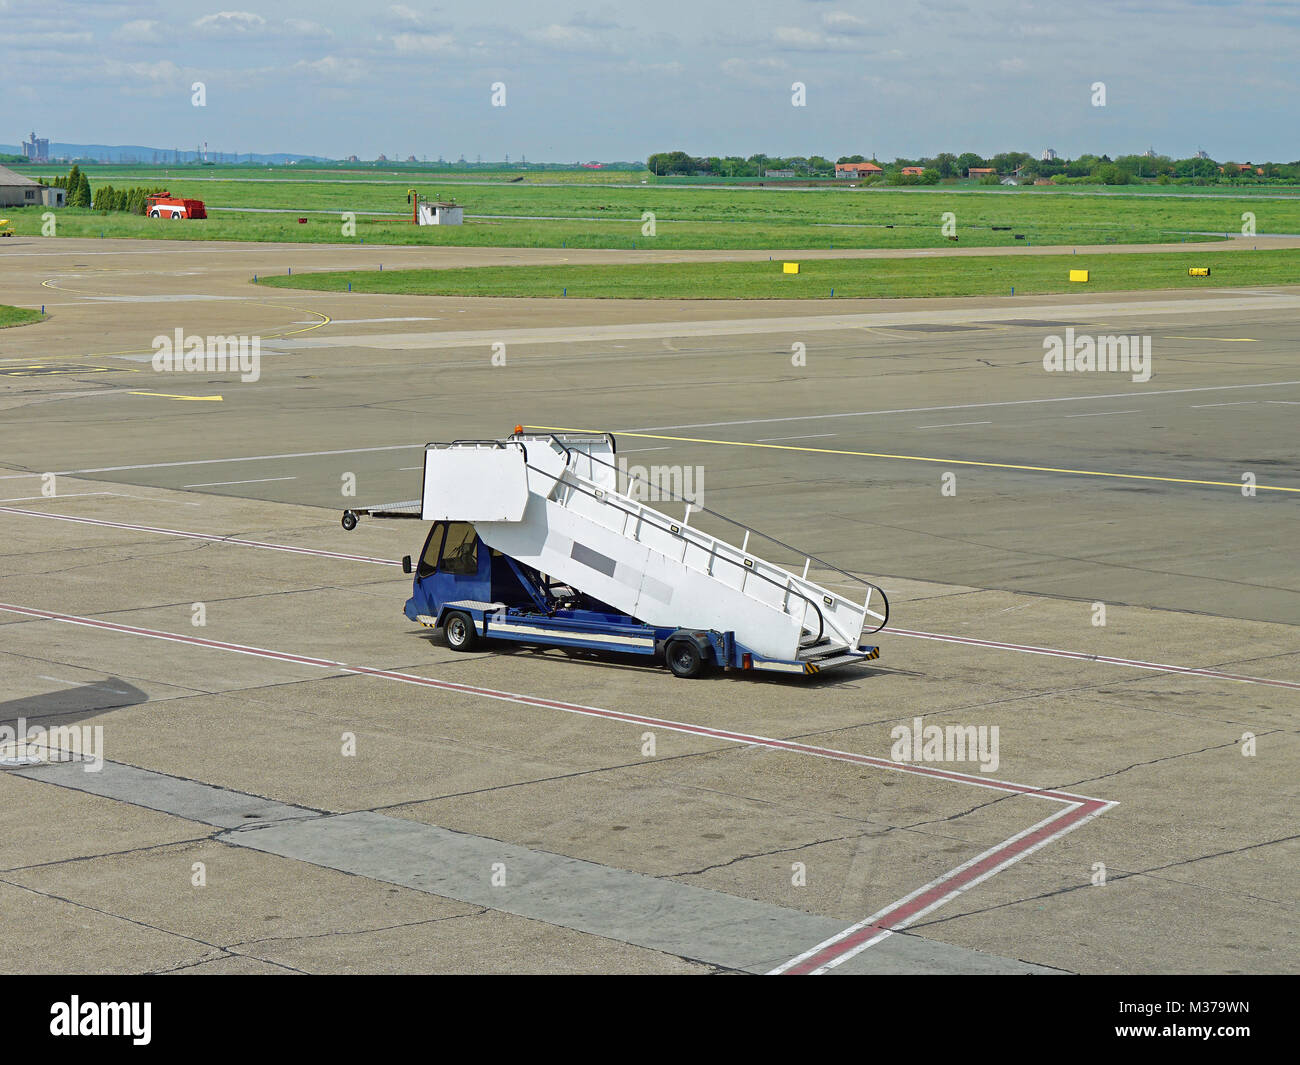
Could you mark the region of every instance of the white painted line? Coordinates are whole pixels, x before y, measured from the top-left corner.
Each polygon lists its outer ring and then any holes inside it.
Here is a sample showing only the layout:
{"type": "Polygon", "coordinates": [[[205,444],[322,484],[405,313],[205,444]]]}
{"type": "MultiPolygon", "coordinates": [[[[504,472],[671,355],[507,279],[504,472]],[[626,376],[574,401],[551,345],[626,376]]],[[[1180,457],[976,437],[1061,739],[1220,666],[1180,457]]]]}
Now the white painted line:
{"type": "Polygon", "coordinates": [[[183,488],[191,488],[217,486],[225,486],[296,480],[296,477],[291,476],[289,477],[269,478],[245,480],[221,482],[212,482],[184,485],[183,488]]]}
{"type": "Polygon", "coordinates": [[[1300,385],[1300,380],[1132,392],[1101,394],[1072,397],[1052,397],[1024,400],[961,404],[943,406],[887,409],[853,412],[744,420],[721,422],[665,425],[617,430],[623,432],[650,432],[654,431],[741,426],[799,421],[836,419],[895,414],[919,413],[1006,406],[1088,401],[1098,399],[1131,398],[1229,390],[1294,386],[1300,385]]]}
{"type": "Polygon", "coordinates": [[[1091,799],[1088,803],[1074,804],[985,851],[885,908],[773,970],[770,976],[788,973],[822,975],[1012,865],[1118,804],[1091,799]]]}
{"type": "Polygon", "coordinates": [[[669,446],[663,446],[661,447],[656,447],[632,449],[622,449],[617,452],[621,455],[633,453],[637,453],[654,451],[669,450],[669,446]]]}
{"type": "Polygon", "coordinates": [[[807,439],[824,438],[833,437],[838,434],[830,433],[818,434],[777,438],[760,438],[757,442],[763,443],[807,439]]]}
{"type": "Polygon", "coordinates": [[[917,426],[916,429],[932,429],[992,424],[992,421],[974,421],[976,422],[954,423],[950,423],[930,425],[917,426]]]}
{"type": "Polygon", "coordinates": [[[1131,410],[1089,413],[1066,415],[1063,417],[1070,418],[1084,418],[1102,416],[1118,415],[1142,412],[1138,409],[1131,410]]]}
{"type": "Polygon", "coordinates": [[[77,498],[91,496],[103,496],[117,494],[108,492],[88,492],[86,493],[69,493],[58,496],[44,496],[20,497],[0,499],[0,503],[7,503],[27,501],[32,501],[51,500],[66,498],[77,498]]]}
{"type": "MultiPolygon", "coordinates": [[[[348,319],[331,319],[328,325],[359,324],[401,322],[434,321],[442,319],[437,317],[380,317],[378,318],[348,319]]],[[[293,323],[299,325],[320,325],[319,321],[305,321],[293,323]]]]}
{"type": "Polygon", "coordinates": [[[1203,409],[1211,407],[1221,407],[1241,405],[1251,405],[1256,401],[1239,401],[1237,402],[1231,402],[1197,405],[1191,405],[1190,409],[1203,409]]]}
{"type": "Polygon", "coordinates": [[[1115,665],[1183,675],[1197,676],[1300,690],[1300,681],[1289,681],[1234,674],[1216,670],[1166,664],[1050,648],[990,641],[967,637],[891,628],[887,632],[892,634],[991,649],[1043,655],[1101,664],[1115,665]]]}
{"type": "Polygon", "coordinates": [[[232,537],[117,522],[52,513],[26,510],[18,508],[0,507],[0,513],[52,519],[75,523],[135,532],[141,532],[239,546],[389,566],[400,566],[400,562],[367,556],[355,555],[248,540],[232,537]]]}
{"type": "MultiPolygon", "coordinates": [[[[341,455],[346,455],[409,449],[423,448],[425,444],[404,444],[373,447],[294,453],[271,454],[200,460],[195,460],[57,471],[53,471],[58,476],[72,476],[86,474],[182,467],[200,465],[341,455]]],[[[43,472],[0,475],[0,480],[44,476],[43,472]]]]}

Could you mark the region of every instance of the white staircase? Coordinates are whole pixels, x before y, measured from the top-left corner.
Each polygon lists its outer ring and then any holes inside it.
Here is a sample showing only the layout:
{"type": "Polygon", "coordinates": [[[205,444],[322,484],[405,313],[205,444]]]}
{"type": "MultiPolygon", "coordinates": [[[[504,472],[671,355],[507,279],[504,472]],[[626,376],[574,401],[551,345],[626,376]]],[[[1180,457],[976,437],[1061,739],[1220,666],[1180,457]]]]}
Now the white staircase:
{"type": "Polygon", "coordinates": [[[671,516],[619,491],[612,439],[606,435],[515,435],[503,441],[471,441],[429,445],[426,454],[423,512],[425,519],[470,521],[485,544],[650,625],[733,631],[741,644],[768,658],[829,662],[857,649],[863,635],[884,626],[888,607],[881,591],[864,581],[861,604],[806,578],[813,559],[807,557],[802,576],[765,560],[748,550],[751,536],[762,536],[745,527],[740,547],[691,526],[692,505],[684,500],[681,516],[671,516]]]}

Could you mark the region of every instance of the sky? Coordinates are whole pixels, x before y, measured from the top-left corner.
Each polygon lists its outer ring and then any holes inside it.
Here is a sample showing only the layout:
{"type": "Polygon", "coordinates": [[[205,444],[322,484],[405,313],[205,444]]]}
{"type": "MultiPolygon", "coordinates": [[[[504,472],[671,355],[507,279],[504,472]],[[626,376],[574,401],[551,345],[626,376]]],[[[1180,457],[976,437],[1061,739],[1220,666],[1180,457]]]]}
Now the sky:
{"type": "Polygon", "coordinates": [[[846,0],[666,0],[619,4],[517,0],[465,3],[214,0],[0,0],[0,142],[16,144],[33,129],[53,141],[191,148],[204,141],[213,152],[283,152],[361,157],[554,161],[643,160],[652,152],[681,149],[693,155],[920,157],[943,151],[1128,154],[1148,150],[1183,158],[1203,148],[1218,160],[1300,160],[1300,0],[891,0],[887,3],[846,0]],[[194,82],[205,85],[205,106],[193,106],[194,82]],[[504,86],[504,106],[493,106],[493,85],[504,86]],[[804,85],[804,104],[795,107],[795,82],[804,85]],[[1105,105],[1096,107],[1096,83],[1104,83],[1105,105]]]}

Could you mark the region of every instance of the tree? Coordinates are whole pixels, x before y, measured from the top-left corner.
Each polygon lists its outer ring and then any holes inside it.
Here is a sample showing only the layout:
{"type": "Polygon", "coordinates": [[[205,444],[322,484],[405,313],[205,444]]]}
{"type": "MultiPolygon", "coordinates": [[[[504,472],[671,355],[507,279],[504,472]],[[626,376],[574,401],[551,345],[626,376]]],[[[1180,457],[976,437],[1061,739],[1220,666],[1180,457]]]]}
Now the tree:
{"type": "Polygon", "coordinates": [[[682,174],[691,174],[701,167],[699,162],[683,151],[674,151],[663,153],[656,153],[649,156],[647,160],[647,168],[654,174],[659,175],[682,174]]]}
{"type": "Polygon", "coordinates": [[[1098,166],[1093,175],[1104,185],[1122,185],[1130,183],[1131,177],[1129,173],[1113,163],[1107,162],[1098,166]]]}
{"type": "Polygon", "coordinates": [[[956,176],[958,171],[958,158],[952,153],[945,152],[939,154],[934,160],[934,167],[940,178],[951,178],[956,176]]]}
{"type": "Polygon", "coordinates": [[[985,160],[981,157],[973,153],[967,152],[960,155],[957,160],[957,168],[962,176],[969,176],[969,171],[971,167],[981,168],[986,165],[985,160]]]}
{"type": "Polygon", "coordinates": [[[92,207],[92,196],[89,181],[80,168],[74,165],[69,175],[67,205],[73,207],[92,207]]]}

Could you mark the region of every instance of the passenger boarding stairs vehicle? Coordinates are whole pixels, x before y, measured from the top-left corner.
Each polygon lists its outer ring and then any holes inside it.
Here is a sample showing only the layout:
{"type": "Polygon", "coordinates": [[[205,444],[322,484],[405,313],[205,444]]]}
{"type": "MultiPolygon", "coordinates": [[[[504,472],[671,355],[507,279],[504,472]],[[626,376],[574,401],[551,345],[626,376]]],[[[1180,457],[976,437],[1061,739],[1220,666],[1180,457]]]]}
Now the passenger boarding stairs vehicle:
{"type": "Polygon", "coordinates": [[[876,659],[880,649],[863,641],[886,625],[889,604],[883,591],[867,581],[663,489],[649,494],[643,480],[615,464],[615,439],[608,433],[528,433],[518,430],[501,440],[460,440],[426,445],[422,500],[345,510],[342,527],[354,530],[360,517],[422,519],[433,523],[417,562],[403,559],[404,572],[414,572],[413,592],[404,609],[409,620],[442,630],[451,649],[466,652],[491,639],[589,652],[599,650],[660,657],[677,677],[698,677],[715,667],[807,675],[876,659]],[[761,558],[749,546],[754,537],[804,559],[802,576],[761,558]],[[861,587],[862,602],[812,582],[807,574],[814,563],[861,587]],[[744,532],[738,547],[691,524],[706,515],[744,532]],[[640,499],[652,493],[685,505],[681,517],[670,516],[640,499]]]}

